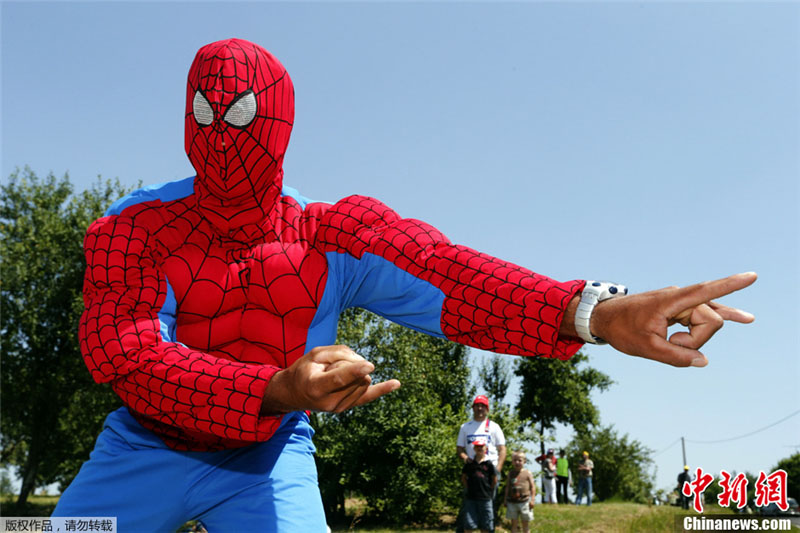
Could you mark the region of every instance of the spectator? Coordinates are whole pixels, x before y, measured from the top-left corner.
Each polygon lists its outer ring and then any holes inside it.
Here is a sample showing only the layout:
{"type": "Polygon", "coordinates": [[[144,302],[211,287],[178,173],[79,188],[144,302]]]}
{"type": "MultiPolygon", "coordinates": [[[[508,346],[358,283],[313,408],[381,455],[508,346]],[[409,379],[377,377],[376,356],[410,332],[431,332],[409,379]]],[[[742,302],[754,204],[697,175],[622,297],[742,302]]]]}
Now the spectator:
{"type": "Polygon", "coordinates": [[[549,449],[546,454],[541,455],[535,459],[541,465],[543,474],[543,482],[544,488],[543,503],[557,503],[556,496],[556,482],[555,478],[557,469],[555,453],[553,449],[549,449]]]}
{"type": "Polygon", "coordinates": [[[569,504],[568,490],[570,479],[569,463],[566,457],[565,450],[561,449],[559,453],[559,457],[556,462],[556,489],[558,503],[569,504]]]}
{"type": "Polygon", "coordinates": [[[506,457],[505,437],[502,428],[496,423],[490,420],[488,416],[489,410],[489,402],[487,397],[483,395],[478,395],[473,402],[473,419],[461,425],[457,442],[457,452],[460,458],[466,463],[474,458],[473,441],[481,437],[485,439],[487,448],[486,453],[488,459],[498,469],[498,474],[502,472],[502,467],[506,457]]]}
{"type": "Polygon", "coordinates": [[[693,479],[691,474],[689,470],[689,466],[685,464],[683,471],[679,474],[677,478],[678,484],[677,488],[678,498],[680,502],[682,509],[689,509],[690,501],[690,497],[684,495],[682,489],[685,483],[690,483],[693,479]]]}
{"type": "Polygon", "coordinates": [[[576,505],[580,505],[584,491],[586,492],[587,498],[587,505],[591,507],[592,501],[592,493],[593,489],[592,482],[592,471],[594,467],[593,461],[589,457],[589,451],[583,451],[582,458],[579,462],[578,466],[579,480],[576,503],[576,505]]]}
{"type": "Polygon", "coordinates": [[[464,525],[469,532],[480,528],[481,533],[487,533],[494,530],[494,515],[492,503],[493,495],[497,485],[497,474],[494,466],[487,457],[487,440],[483,437],[478,437],[471,442],[474,454],[472,461],[467,461],[462,469],[461,481],[466,490],[466,498],[464,508],[464,525]]]}
{"type": "MultiPolygon", "coordinates": [[[[457,440],[457,455],[465,464],[471,462],[474,458],[474,441],[479,438],[484,440],[486,447],[486,456],[495,468],[497,478],[501,480],[502,469],[506,456],[506,450],[504,433],[499,425],[488,418],[489,408],[489,402],[487,397],[483,395],[477,395],[472,404],[473,420],[466,422],[461,426],[457,440]]],[[[456,524],[456,532],[462,532],[463,506],[456,524]]],[[[492,496],[493,502],[496,496],[496,486],[492,496]]],[[[493,503],[493,509],[496,513],[496,508],[493,503]]]]}
{"type": "Polygon", "coordinates": [[[509,473],[504,499],[507,510],[506,516],[511,520],[511,533],[518,533],[517,524],[521,521],[523,533],[529,533],[529,522],[533,520],[533,513],[536,488],[533,476],[525,467],[526,459],[524,451],[517,451],[512,454],[512,468],[509,473]]]}

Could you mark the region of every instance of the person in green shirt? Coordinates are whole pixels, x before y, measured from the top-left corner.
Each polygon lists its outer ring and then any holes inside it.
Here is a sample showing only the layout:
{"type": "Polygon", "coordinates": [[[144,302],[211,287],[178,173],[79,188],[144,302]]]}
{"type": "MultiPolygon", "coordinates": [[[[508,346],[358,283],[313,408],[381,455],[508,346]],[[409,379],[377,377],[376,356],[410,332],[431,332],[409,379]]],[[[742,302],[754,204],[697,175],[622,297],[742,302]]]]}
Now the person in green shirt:
{"type": "Polygon", "coordinates": [[[566,457],[565,450],[561,449],[559,453],[559,457],[556,462],[556,477],[557,491],[556,489],[558,503],[563,504],[569,504],[568,489],[570,479],[569,464],[568,460],[566,457]]]}

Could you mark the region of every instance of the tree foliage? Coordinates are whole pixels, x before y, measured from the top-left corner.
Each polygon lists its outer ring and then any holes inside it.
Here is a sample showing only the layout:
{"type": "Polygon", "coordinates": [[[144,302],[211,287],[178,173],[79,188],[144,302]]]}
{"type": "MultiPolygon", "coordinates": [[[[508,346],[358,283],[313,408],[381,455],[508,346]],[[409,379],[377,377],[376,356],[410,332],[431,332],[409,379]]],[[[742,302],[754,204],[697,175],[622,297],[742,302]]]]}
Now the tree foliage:
{"type": "Polygon", "coordinates": [[[479,381],[490,399],[497,404],[504,404],[508,389],[512,376],[512,362],[505,356],[496,355],[482,364],[479,370],[479,381]]]}
{"type": "Polygon", "coordinates": [[[584,451],[588,451],[594,464],[593,477],[593,489],[599,500],[617,499],[642,503],[648,502],[653,491],[653,480],[648,473],[654,463],[650,455],[654,452],[637,441],[629,439],[628,435],[619,436],[611,425],[578,432],[566,449],[567,455],[574,479],[578,479],[577,467],[584,451]]]}
{"type": "Polygon", "coordinates": [[[17,465],[22,481],[19,503],[23,504],[34,487],[58,481],[64,486],[73,478],[83,460],[87,458],[103,418],[119,401],[109,389],[94,384],[82,361],[77,338],[77,325],[83,305],[81,292],[85,263],[82,250],[83,236],[89,223],[102,214],[109,204],[125,192],[117,181],[98,181],[88,190],[75,193],[67,175],[58,180],[52,173],[40,180],[29,168],[14,172],[0,189],[0,300],[1,309],[0,330],[3,345],[0,438],[2,449],[1,463],[17,465]]]}
{"type": "Polygon", "coordinates": [[[577,432],[586,432],[589,426],[599,424],[599,413],[590,396],[593,390],[606,390],[613,382],[609,376],[591,367],[581,365],[588,362],[588,355],[580,351],[567,361],[532,357],[520,359],[516,368],[516,375],[522,378],[518,406],[518,416],[538,429],[540,436],[540,454],[545,455],[545,431],[553,429],[556,422],[572,426],[577,432]]]}
{"type": "Polygon", "coordinates": [[[613,382],[609,376],[591,367],[582,365],[588,362],[588,355],[579,352],[567,361],[530,357],[520,359],[515,372],[522,380],[519,400],[517,405],[520,417],[540,427],[542,433],[547,429],[553,429],[556,422],[573,426],[577,432],[599,422],[598,410],[591,400],[590,395],[593,390],[605,391],[613,382]]]}
{"type": "Polygon", "coordinates": [[[466,365],[467,349],[451,342],[427,336],[393,324],[363,310],[348,310],[340,321],[338,342],[347,345],[375,364],[374,378],[379,381],[395,377],[403,383],[400,389],[372,403],[338,414],[315,414],[313,419],[321,493],[329,517],[343,514],[345,497],[352,492],[366,497],[368,514],[392,523],[424,522],[432,511],[444,505],[455,506],[460,502],[459,474],[461,466],[455,456],[455,445],[458,429],[463,420],[463,408],[472,392],[469,385],[469,371],[466,365]]]}
{"type": "Polygon", "coordinates": [[[780,469],[782,469],[787,472],[787,497],[792,497],[800,501],[800,453],[795,453],[795,454],[780,460],[772,470],[773,471],[780,469]]]}

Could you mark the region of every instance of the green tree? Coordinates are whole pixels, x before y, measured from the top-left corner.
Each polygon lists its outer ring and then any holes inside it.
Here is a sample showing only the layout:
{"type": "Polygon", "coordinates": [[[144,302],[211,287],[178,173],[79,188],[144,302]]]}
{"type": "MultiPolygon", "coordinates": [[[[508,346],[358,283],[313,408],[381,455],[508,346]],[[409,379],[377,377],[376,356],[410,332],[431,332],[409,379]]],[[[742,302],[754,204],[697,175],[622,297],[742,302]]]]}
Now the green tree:
{"type": "Polygon", "coordinates": [[[8,473],[6,469],[0,469],[0,497],[4,497],[8,495],[12,494],[13,490],[11,478],[8,473]]]}
{"type": "Polygon", "coordinates": [[[507,359],[508,356],[504,356],[496,355],[482,364],[479,370],[479,379],[480,383],[493,403],[499,404],[503,404],[511,381],[512,373],[512,362],[507,359]]]}
{"type": "Polygon", "coordinates": [[[796,453],[779,461],[772,471],[782,469],[787,472],[787,497],[792,497],[800,501],[800,453],[796,453]]]}
{"type": "Polygon", "coordinates": [[[374,379],[398,378],[402,384],[400,389],[372,403],[338,414],[315,414],[312,419],[316,432],[317,459],[322,497],[329,517],[343,515],[345,495],[352,492],[366,497],[368,514],[385,521],[401,523],[425,521],[432,510],[458,504],[460,466],[455,457],[455,444],[463,410],[472,391],[469,386],[469,371],[466,365],[467,349],[451,342],[427,336],[388,322],[363,310],[348,310],[340,321],[338,342],[347,345],[375,364],[374,379]]]}
{"type": "Polygon", "coordinates": [[[594,464],[593,475],[593,491],[600,500],[617,499],[642,503],[647,503],[653,491],[654,482],[648,473],[654,464],[651,456],[653,452],[638,441],[629,439],[628,435],[619,436],[611,425],[578,432],[566,449],[574,479],[579,480],[577,466],[584,451],[588,451],[594,464]]]}
{"type": "MultiPolygon", "coordinates": [[[[519,416],[538,428],[541,435],[548,429],[552,430],[556,422],[570,425],[578,432],[586,430],[588,426],[599,423],[598,410],[591,400],[590,394],[594,390],[605,391],[613,382],[609,376],[591,367],[583,365],[590,359],[585,353],[579,352],[567,361],[552,359],[529,357],[520,359],[515,371],[516,375],[522,378],[519,401],[517,405],[519,416]]],[[[544,453],[544,441],[542,440],[540,453],[544,453]]]]}
{"type": "Polygon", "coordinates": [[[82,250],[83,236],[89,223],[102,214],[109,204],[125,192],[118,181],[98,181],[86,191],[75,193],[67,175],[58,180],[52,173],[42,180],[27,167],[11,174],[7,183],[0,188],[0,288],[0,333],[3,345],[0,438],[2,465],[16,465],[22,482],[17,504],[22,507],[35,487],[58,481],[64,485],[74,477],[82,461],[86,459],[105,415],[120,402],[109,389],[94,384],[82,361],[77,338],[77,323],[83,307],[81,293],[85,263],[82,250]]]}

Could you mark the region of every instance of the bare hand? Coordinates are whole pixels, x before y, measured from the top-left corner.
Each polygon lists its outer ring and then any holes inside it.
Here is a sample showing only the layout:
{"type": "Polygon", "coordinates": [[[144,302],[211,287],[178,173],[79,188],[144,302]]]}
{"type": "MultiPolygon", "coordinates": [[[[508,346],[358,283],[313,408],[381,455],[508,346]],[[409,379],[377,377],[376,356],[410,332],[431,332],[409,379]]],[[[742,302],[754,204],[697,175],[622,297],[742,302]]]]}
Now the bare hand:
{"type": "Polygon", "coordinates": [[[757,279],[757,274],[750,272],[697,284],[682,288],[673,287],[606,300],[597,305],[592,315],[590,328],[595,335],[604,339],[616,349],[625,353],[680,367],[691,366],[705,367],[709,361],[699,350],[723,325],[725,320],[748,324],[754,320],[754,316],[746,312],[719,304],[713,300],[749,286],[757,279]],[[667,339],[668,327],[679,322],[688,327],[689,331],[676,332],[667,339]]]}
{"type": "Polygon", "coordinates": [[[338,413],[350,408],[370,402],[400,387],[399,380],[391,380],[373,385],[370,374],[374,369],[374,365],[355,353],[348,346],[337,345],[314,348],[289,367],[275,374],[267,387],[262,406],[262,415],[304,410],[334,412],[338,413]]]}

